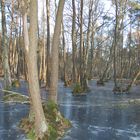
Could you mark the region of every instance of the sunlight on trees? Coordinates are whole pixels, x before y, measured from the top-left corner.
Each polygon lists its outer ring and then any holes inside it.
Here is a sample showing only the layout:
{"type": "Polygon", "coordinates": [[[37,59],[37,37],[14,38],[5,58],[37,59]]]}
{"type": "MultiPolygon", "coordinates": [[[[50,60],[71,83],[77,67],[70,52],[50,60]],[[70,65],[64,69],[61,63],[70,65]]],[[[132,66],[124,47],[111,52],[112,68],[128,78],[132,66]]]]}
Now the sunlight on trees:
{"type": "MultiPolygon", "coordinates": [[[[42,104],[44,96],[44,92],[42,95],[42,88],[45,92],[45,102],[52,101],[57,107],[58,89],[59,81],[63,82],[65,87],[71,88],[73,95],[84,96],[88,95],[91,89],[91,87],[88,82],[92,80],[96,81],[97,86],[106,86],[107,82],[112,81],[114,86],[111,90],[115,93],[129,93],[135,84],[140,84],[140,0],[111,0],[107,5],[101,0],[61,0],[57,1],[47,0],[43,0],[41,3],[36,0],[1,0],[0,5],[0,45],[0,76],[4,84],[3,88],[0,91],[7,92],[14,87],[15,80],[18,86],[15,86],[16,89],[22,86],[21,81],[24,81],[28,83],[29,97],[28,102],[30,105],[30,110],[29,114],[35,118],[35,137],[42,139],[49,131],[49,125],[46,118],[47,111],[44,114],[44,107],[42,104]]],[[[59,109],[54,114],[59,116],[59,109]]],[[[11,95],[7,97],[13,99],[11,95]]],[[[66,122],[61,117],[62,122],[66,122]]]]}

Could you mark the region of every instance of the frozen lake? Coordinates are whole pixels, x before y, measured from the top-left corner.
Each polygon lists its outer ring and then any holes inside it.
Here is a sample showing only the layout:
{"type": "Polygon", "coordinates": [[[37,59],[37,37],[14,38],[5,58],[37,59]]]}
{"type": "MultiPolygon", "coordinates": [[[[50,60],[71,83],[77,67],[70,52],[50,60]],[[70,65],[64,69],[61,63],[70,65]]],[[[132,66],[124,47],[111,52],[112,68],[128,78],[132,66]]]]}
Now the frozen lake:
{"type": "MultiPolygon", "coordinates": [[[[87,96],[78,96],[76,97],[72,96],[71,89],[63,87],[63,83],[59,81],[58,98],[58,102],[60,109],[64,116],[70,120],[73,126],[66,134],[61,140],[140,140],[140,105],[135,103],[130,104],[127,102],[131,99],[140,99],[140,92],[139,94],[140,88],[138,86],[133,88],[130,94],[118,95],[112,93],[113,83],[114,82],[110,82],[105,85],[105,87],[97,87],[95,81],[90,81],[89,84],[91,90],[87,96]]],[[[13,104],[4,104],[1,99],[2,99],[2,94],[0,94],[0,134],[0,140],[25,140],[25,136],[23,132],[18,129],[18,124],[20,119],[24,117],[28,114],[29,107],[27,105],[13,104]]],[[[26,86],[23,81],[22,86],[18,89],[12,89],[18,91],[23,93],[23,94],[28,92],[26,86]]],[[[42,89],[43,97],[47,93],[42,89]]]]}

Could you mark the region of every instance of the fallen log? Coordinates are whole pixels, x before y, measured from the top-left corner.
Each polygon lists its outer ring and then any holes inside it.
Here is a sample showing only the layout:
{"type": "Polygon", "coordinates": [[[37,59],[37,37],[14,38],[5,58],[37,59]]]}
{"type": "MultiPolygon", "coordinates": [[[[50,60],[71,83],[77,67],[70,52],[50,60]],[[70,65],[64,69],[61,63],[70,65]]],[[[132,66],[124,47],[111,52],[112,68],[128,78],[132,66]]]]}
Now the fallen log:
{"type": "Polygon", "coordinates": [[[3,93],[7,93],[3,96],[3,101],[7,103],[16,103],[29,104],[30,103],[29,96],[23,95],[20,93],[16,92],[3,89],[0,89],[0,91],[5,92],[3,93]]]}

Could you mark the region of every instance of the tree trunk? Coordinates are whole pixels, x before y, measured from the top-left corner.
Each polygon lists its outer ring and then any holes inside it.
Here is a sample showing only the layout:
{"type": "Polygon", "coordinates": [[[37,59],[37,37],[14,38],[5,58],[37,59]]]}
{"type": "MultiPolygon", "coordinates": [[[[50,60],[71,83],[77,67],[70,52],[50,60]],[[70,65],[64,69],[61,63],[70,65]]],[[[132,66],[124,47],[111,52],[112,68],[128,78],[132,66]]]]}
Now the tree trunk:
{"type": "Polygon", "coordinates": [[[2,17],[2,58],[4,73],[4,88],[9,88],[11,85],[11,77],[9,64],[9,60],[8,49],[9,51],[8,47],[7,34],[6,24],[5,13],[5,0],[1,0],[2,17]]]}
{"type": "Polygon", "coordinates": [[[46,0],[46,4],[47,16],[47,72],[46,77],[47,75],[46,80],[47,80],[46,84],[49,88],[50,86],[50,70],[51,72],[50,67],[50,0],[46,0]]]}
{"type": "Polygon", "coordinates": [[[85,90],[85,92],[88,88],[88,80],[87,69],[88,65],[87,67],[88,63],[88,59],[89,51],[90,40],[91,32],[91,20],[92,10],[93,4],[93,0],[91,0],[89,4],[89,15],[88,20],[89,18],[88,25],[87,36],[86,43],[86,47],[84,57],[84,69],[83,84],[83,90],[85,90]]]}
{"type": "Polygon", "coordinates": [[[81,0],[81,4],[80,15],[80,83],[82,87],[83,84],[83,0],[81,0]]]}
{"type": "Polygon", "coordinates": [[[92,80],[93,76],[93,71],[94,65],[93,67],[94,61],[94,39],[95,33],[93,25],[92,26],[92,33],[91,37],[92,35],[91,39],[92,37],[91,42],[91,60],[90,73],[90,77],[92,80]]]}
{"type": "Polygon", "coordinates": [[[115,4],[116,8],[115,11],[116,21],[115,26],[114,37],[113,44],[114,52],[113,50],[114,54],[114,60],[113,58],[114,62],[113,60],[114,74],[114,89],[118,88],[117,87],[117,83],[116,72],[116,52],[117,44],[118,30],[118,5],[117,0],[115,0],[115,4]]]}
{"type": "Polygon", "coordinates": [[[65,40],[64,27],[63,20],[62,22],[62,29],[63,27],[62,31],[62,35],[63,49],[63,74],[64,82],[66,83],[68,79],[67,79],[66,66],[66,47],[65,40]]]}
{"type": "Polygon", "coordinates": [[[43,22],[42,20],[43,24],[42,22],[43,26],[43,54],[42,57],[43,55],[42,61],[43,59],[42,66],[42,78],[44,79],[42,79],[45,84],[46,84],[46,42],[45,29],[45,16],[44,9],[44,5],[43,3],[43,8],[42,13],[43,11],[42,18],[43,22]]]}
{"type": "Polygon", "coordinates": [[[58,54],[59,42],[61,31],[61,25],[63,17],[63,11],[65,0],[59,0],[58,10],[57,12],[56,19],[56,23],[55,25],[53,38],[52,45],[51,61],[51,73],[50,84],[49,95],[49,99],[55,102],[57,102],[57,94],[58,78],[58,54]]]}
{"type": "Polygon", "coordinates": [[[27,18],[27,14],[25,11],[24,16],[24,21],[23,19],[24,25],[24,35],[25,49],[27,64],[28,71],[29,85],[29,89],[32,103],[34,114],[35,112],[35,125],[36,135],[38,138],[42,138],[44,134],[47,131],[48,127],[45,118],[42,106],[40,93],[38,76],[37,61],[37,34],[38,36],[37,31],[38,31],[37,26],[37,22],[38,18],[37,13],[37,0],[32,0],[30,3],[30,28],[29,37],[28,35],[27,18]]]}
{"type": "Polygon", "coordinates": [[[72,60],[73,64],[72,73],[72,77],[73,83],[76,83],[77,81],[77,73],[76,70],[77,72],[76,65],[76,24],[75,26],[76,20],[76,13],[75,4],[75,0],[72,0],[73,13],[72,22],[72,60]]]}

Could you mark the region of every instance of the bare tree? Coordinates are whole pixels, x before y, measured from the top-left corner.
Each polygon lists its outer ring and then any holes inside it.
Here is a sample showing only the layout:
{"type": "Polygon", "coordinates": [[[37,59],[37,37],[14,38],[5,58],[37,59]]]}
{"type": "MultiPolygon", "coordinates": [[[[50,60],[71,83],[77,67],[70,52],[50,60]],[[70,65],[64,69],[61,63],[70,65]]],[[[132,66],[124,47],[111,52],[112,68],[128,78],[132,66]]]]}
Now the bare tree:
{"type": "Polygon", "coordinates": [[[47,75],[46,73],[47,79],[46,77],[47,82],[46,83],[49,88],[50,86],[50,51],[51,53],[50,49],[51,45],[50,44],[50,0],[46,0],[46,4],[47,16],[47,75]]]}
{"type": "Polygon", "coordinates": [[[76,47],[76,11],[75,4],[75,0],[72,0],[72,7],[73,11],[72,22],[72,58],[73,66],[72,77],[73,83],[76,83],[77,81],[77,75],[76,60],[76,50],[77,52],[76,47]]]}
{"type": "Polygon", "coordinates": [[[89,4],[88,23],[87,35],[86,40],[86,47],[84,53],[84,61],[83,72],[84,70],[83,75],[83,89],[86,91],[88,88],[88,82],[87,84],[88,77],[87,70],[88,66],[88,62],[89,50],[90,41],[91,33],[91,20],[93,5],[93,0],[90,0],[89,4]]]}
{"type": "Polygon", "coordinates": [[[33,110],[35,114],[35,123],[36,137],[41,138],[43,137],[48,128],[45,118],[42,106],[40,93],[38,77],[37,60],[37,36],[38,34],[37,23],[38,18],[37,13],[37,0],[32,0],[30,3],[30,8],[29,8],[28,5],[27,1],[22,1],[24,5],[23,4],[22,10],[23,16],[24,34],[25,52],[27,65],[28,71],[29,90],[31,98],[33,110]],[[29,35],[28,35],[27,16],[27,7],[29,11],[30,10],[29,14],[30,18],[30,26],[29,35]]]}
{"type": "Polygon", "coordinates": [[[5,10],[5,0],[1,0],[2,17],[2,58],[4,73],[4,86],[5,88],[9,88],[11,85],[11,77],[9,63],[9,53],[8,49],[9,50],[8,46],[7,33],[6,25],[5,10]]]}
{"type": "Polygon", "coordinates": [[[53,102],[57,102],[57,94],[58,78],[58,54],[59,42],[61,31],[61,25],[63,17],[63,11],[65,0],[59,0],[59,2],[56,18],[56,23],[55,25],[53,38],[52,43],[51,61],[51,72],[50,83],[49,96],[50,100],[55,101],[53,102]]]}
{"type": "Polygon", "coordinates": [[[81,5],[80,10],[80,83],[82,87],[83,84],[83,42],[84,44],[83,39],[83,0],[81,0],[80,7],[81,5]]]}

